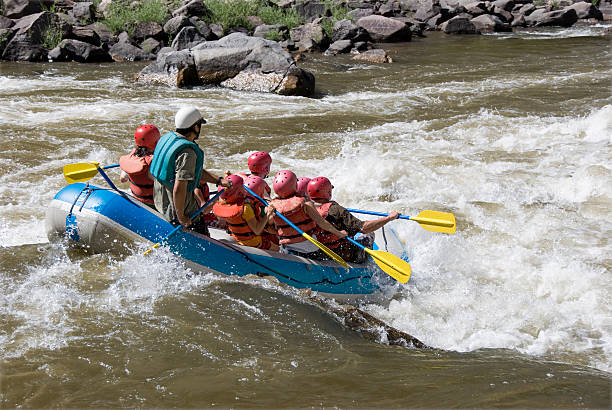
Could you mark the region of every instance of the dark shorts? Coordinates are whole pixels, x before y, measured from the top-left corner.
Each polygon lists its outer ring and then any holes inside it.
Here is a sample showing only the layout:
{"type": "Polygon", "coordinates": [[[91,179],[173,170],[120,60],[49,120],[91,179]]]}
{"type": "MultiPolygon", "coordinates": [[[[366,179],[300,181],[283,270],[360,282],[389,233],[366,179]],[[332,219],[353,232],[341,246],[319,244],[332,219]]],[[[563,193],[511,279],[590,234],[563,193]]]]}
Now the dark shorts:
{"type": "MultiPolygon", "coordinates": [[[[210,236],[208,225],[205,219],[200,216],[198,216],[194,222],[187,228],[188,230],[196,232],[206,236],[210,236]]],[[[177,226],[181,224],[176,221],[171,221],[171,223],[175,226],[177,226]]]]}

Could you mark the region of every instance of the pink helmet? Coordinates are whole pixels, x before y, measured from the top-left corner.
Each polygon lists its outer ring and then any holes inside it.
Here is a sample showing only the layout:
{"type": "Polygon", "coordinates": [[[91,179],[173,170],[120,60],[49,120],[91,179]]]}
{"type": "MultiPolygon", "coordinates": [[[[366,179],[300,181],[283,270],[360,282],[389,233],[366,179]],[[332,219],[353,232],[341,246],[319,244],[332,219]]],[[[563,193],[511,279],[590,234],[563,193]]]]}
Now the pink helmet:
{"type": "Polygon", "coordinates": [[[299,196],[306,197],[307,195],[307,186],[309,182],[312,179],[305,177],[299,177],[297,180],[297,195],[299,196]]]}
{"type": "Polygon", "coordinates": [[[249,170],[253,173],[257,173],[268,174],[270,170],[270,166],[272,162],[270,155],[266,152],[260,151],[259,152],[255,152],[251,154],[248,158],[248,166],[249,170]]]}
{"type": "Polygon", "coordinates": [[[329,179],[325,177],[317,177],[309,181],[307,188],[307,192],[311,199],[325,200],[327,201],[331,200],[333,187],[329,179]]]}
{"type": "Polygon", "coordinates": [[[251,175],[244,181],[244,185],[250,189],[256,194],[260,197],[263,197],[265,192],[266,182],[260,177],[255,175],[251,175]]]}
{"type": "Polygon", "coordinates": [[[289,170],[283,170],[278,172],[274,178],[273,183],[273,188],[276,194],[281,198],[287,198],[295,194],[297,190],[297,179],[296,174],[289,170]]]}
{"type": "Polygon", "coordinates": [[[243,186],[243,179],[239,175],[233,174],[226,177],[231,183],[231,187],[226,189],[221,195],[221,199],[222,199],[229,203],[234,203],[245,197],[246,193],[243,186]]]}
{"type": "Polygon", "coordinates": [[[138,146],[142,146],[147,148],[151,150],[154,150],[160,137],[160,133],[158,129],[153,125],[141,125],[135,132],[135,144],[138,146]]]}

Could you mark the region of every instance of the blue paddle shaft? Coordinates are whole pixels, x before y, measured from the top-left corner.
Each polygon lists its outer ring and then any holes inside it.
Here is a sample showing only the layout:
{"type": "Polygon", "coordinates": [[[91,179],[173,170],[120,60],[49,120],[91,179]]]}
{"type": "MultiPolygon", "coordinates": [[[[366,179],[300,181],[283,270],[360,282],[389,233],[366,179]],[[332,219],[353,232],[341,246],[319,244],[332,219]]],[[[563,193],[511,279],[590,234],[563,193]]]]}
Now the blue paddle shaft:
{"type": "Polygon", "coordinates": [[[103,169],[108,169],[115,168],[120,166],[120,164],[111,164],[113,165],[108,165],[101,168],[103,169]]]}
{"type": "MultiPolygon", "coordinates": [[[[96,167],[101,176],[102,176],[111,188],[116,191],[119,191],[117,187],[114,184],[103,170],[103,168],[97,165],[96,166],[96,167]]],[[[114,167],[112,166],[106,166],[108,167],[104,167],[104,169],[114,167]]]]}
{"type": "MultiPolygon", "coordinates": [[[[357,209],[348,209],[347,207],[347,211],[354,213],[358,213],[365,214],[380,216],[387,216],[390,214],[385,213],[370,211],[361,210],[357,209]]],[[[409,220],[411,216],[400,215],[399,218],[409,220]]]]}
{"type": "MultiPolygon", "coordinates": [[[[275,210],[275,213],[291,226],[295,230],[303,236],[304,232],[283,215],[279,212],[275,210]]],[[[244,189],[265,205],[268,206],[268,203],[263,199],[256,194],[249,188],[246,186],[244,186],[244,189]]]]}

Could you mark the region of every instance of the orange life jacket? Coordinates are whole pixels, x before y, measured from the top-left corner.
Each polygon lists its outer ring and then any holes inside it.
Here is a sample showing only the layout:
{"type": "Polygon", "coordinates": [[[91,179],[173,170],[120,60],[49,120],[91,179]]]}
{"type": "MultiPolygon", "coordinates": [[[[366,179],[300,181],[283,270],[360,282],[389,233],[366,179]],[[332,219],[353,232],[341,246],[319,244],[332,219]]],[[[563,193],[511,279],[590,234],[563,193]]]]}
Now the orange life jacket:
{"type": "Polygon", "coordinates": [[[233,203],[229,203],[222,199],[221,199],[213,205],[213,212],[216,217],[223,218],[227,223],[227,227],[232,237],[240,242],[246,242],[258,237],[251,229],[242,216],[243,214],[243,207],[246,202],[252,205],[248,199],[233,203]]]}
{"type": "Polygon", "coordinates": [[[127,155],[121,156],[119,161],[120,167],[128,176],[131,191],[136,198],[142,202],[148,204],[154,204],[153,195],[153,179],[150,178],[149,173],[149,169],[153,156],[154,155],[148,155],[143,157],[139,157],[135,155],[136,148],[127,155]]]}
{"type": "MultiPolygon", "coordinates": [[[[330,249],[334,249],[340,246],[344,240],[344,239],[337,236],[329,232],[319,228],[316,233],[316,238],[330,249]]],[[[337,202],[334,201],[330,201],[322,204],[315,204],[317,210],[323,219],[326,219],[328,215],[331,206],[337,202]]]]}
{"type": "MultiPolygon", "coordinates": [[[[282,199],[277,198],[272,201],[274,208],[300,229],[310,235],[315,233],[317,226],[315,222],[307,215],[304,209],[305,198],[301,197],[293,196],[288,198],[282,199]]],[[[306,240],[300,233],[293,228],[277,215],[275,214],[274,219],[280,244],[289,244],[302,242],[306,240]]]]}

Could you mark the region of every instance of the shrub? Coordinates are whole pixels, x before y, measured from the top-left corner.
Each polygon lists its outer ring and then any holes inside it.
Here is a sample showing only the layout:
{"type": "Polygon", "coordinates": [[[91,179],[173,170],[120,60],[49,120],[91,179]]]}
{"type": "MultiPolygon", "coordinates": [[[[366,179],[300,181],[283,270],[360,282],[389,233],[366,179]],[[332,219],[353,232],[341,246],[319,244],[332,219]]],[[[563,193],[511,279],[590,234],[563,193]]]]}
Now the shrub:
{"type": "Polygon", "coordinates": [[[232,27],[244,27],[251,30],[255,27],[245,18],[248,16],[259,16],[265,24],[281,24],[285,25],[290,29],[303,23],[302,19],[294,9],[286,10],[282,9],[277,6],[268,4],[263,0],[207,0],[206,5],[210,11],[210,15],[205,18],[205,22],[221,24],[225,33],[232,27]]]}
{"type": "Polygon", "coordinates": [[[42,31],[41,36],[41,43],[44,48],[50,50],[54,49],[58,44],[62,41],[63,37],[62,29],[60,24],[55,22],[50,22],[50,24],[42,31]]]}
{"type": "Polygon", "coordinates": [[[112,2],[108,10],[108,17],[102,21],[115,35],[125,30],[132,35],[138,23],[147,22],[155,22],[163,25],[167,19],[168,13],[168,8],[164,0],[146,0],[141,4],[131,8],[128,0],[117,0],[112,2]]]}

